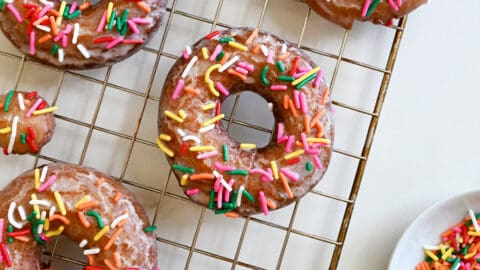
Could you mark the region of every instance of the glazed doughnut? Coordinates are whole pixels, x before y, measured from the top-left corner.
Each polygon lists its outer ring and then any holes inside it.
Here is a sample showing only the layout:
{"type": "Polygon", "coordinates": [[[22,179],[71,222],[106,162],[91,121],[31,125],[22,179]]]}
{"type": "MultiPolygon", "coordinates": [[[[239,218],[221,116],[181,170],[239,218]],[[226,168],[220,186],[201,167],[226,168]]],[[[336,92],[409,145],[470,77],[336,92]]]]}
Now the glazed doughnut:
{"type": "Polygon", "coordinates": [[[44,0],[0,0],[0,26],[6,36],[22,53],[34,58],[42,63],[65,69],[83,69],[94,68],[112,64],[125,58],[137,51],[151,38],[160,24],[165,11],[166,0],[94,0],[99,3],[91,3],[87,0],[78,1],[44,0]]]}
{"type": "Polygon", "coordinates": [[[217,214],[226,213],[230,216],[241,215],[245,216],[261,212],[267,214],[271,210],[282,207],[301,197],[314,187],[322,177],[329,164],[334,133],[331,112],[331,102],[327,85],[323,79],[322,72],[306,54],[289,42],[257,29],[238,28],[211,33],[184,51],[184,56],[173,65],[166,79],[159,107],[159,136],[156,144],[165,152],[185,193],[195,202],[215,210],[217,214]],[[276,121],[275,139],[265,147],[259,148],[249,142],[235,142],[219,122],[224,116],[220,111],[221,103],[227,96],[248,90],[257,93],[273,105],[272,111],[276,121]]]}
{"type": "Polygon", "coordinates": [[[310,7],[324,18],[347,29],[351,29],[354,21],[356,20],[365,21],[370,21],[376,24],[391,24],[394,18],[401,18],[421,5],[427,2],[427,0],[304,0],[310,7]]]}
{"type": "Polygon", "coordinates": [[[61,234],[78,243],[88,257],[89,265],[86,269],[155,269],[157,265],[157,250],[155,237],[152,231],[156,228],[150,225],[146,214],[132,194],[117,181],[106,175],[92,169],[76,165],[59,163],[46,166],[25,172],[11,182],[1,191],[0,214],[0,230],[1,236],[0,251],[3,258],[0,268],[13,267],[10,269],[46,269],[40,263],[41,252],[46,242],[61,234]]]}
{"type": "Polygon", "coordinates": [[[16,154],[37,153],[44,145],[50,141],[55,129],[55,121],[53,113],[58,107],[50,107],[47,102],[34,91],[29,93],[11,90],[6,94],[0,96],[0,145],[6,155],[11,153],[16,154]]]}

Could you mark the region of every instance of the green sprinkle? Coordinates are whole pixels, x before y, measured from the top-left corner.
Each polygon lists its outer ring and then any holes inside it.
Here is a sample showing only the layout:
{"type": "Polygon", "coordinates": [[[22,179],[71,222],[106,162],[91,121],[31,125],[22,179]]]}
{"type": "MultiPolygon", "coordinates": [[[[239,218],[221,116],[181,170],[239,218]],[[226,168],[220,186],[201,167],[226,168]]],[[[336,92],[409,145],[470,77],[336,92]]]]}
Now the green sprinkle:
{"type": "Polygon", "coordinates": [[[225,53],[223,50],[217,55],[216,60],[216,61],[220,61],[223,57],[225,53]]]}
{"type": "Polygon", "coordinates": [[[54,55],[57,54],[59,47],[56,43],[52,48],[50,52],[53,56],[54,55]]]}
{"type": "Polygon", "coordinates": [[[452,265],[450,269],[452,270],[454,269],[458,269],[458,265],[460,264],[460,258],[456,258],[452,265]]]}
{"type": "Polygon", "coordinates": [[[222,207],[223,209],[227,209],[236,208],[237,207],[236,203],[228,203],[224,202],[223,204],[222,202],[222,207]]]}
{"type": "Polygon", "coordinates": [[[210,192],[210,198],[208,206],[209,209],[213,209],[214,205],[214,201],[215,193],[214,189],[211,189],[210,192]]]}
{"type": "Polygon", "coordinates": [[[244,170],[236,169],[238,170],[235,170],[227,171],[227,174],[230,175],[241,175],[246,176],[248,175],[248,171],[244,170]]]}
{"type": "Polygon", "coordinates": [[[480,258],[477,258],[477,262],[479,262],[480,264],[480,258]]]}
{"type": "Polygon", "coordinates": [[[121,17],[122,18],[116,17],[120,19],[117,20],[117,30],[120,32],[122,32],[123,28],[127,23],[128,13],[129,15],[129,9],[124,9],[123,13],[121,17]]]}
{"type": "Polygon", "coordinates": [[[155,231],[157,228],[157,226],[154,225],[147,227],[143,230],[148,233],[149,232],[155,231]]]}
{"type": "Polygon", "coordinates": [[[284,72],[285,71],[285,67],[282,61],[278,60],[276,64],[278,69],[280,72],[284,72]]]}
{"type": "Polygon", "coordinates": [[[11,233],[12,231],[13,233],[13,229],[12,225],[8,225],[7,230],[7,232],[11,233]]]}
{"type": "Polygon", "coordinates": [[[38,212],[34,211],[28,216],[27,220],[30,222],[33,222],[37,214],[37,213],[38,212]]]}
{"type": "Polygon", "coordinates": [[[462,250],[461,253],[465,256],[467,254],[468,250],[469,249],[471,244],[467,244],[462,250]]]}
{"type": "Polygon", "coordinates": [[[114,10],[111,15],[110,20],[107,26],[107,30],[110,31],[112,29],[114,21],[115,21],[117,16],[116,17],[116,13],[114,10]]]}
{"type": "Polygon", "coordinates": [[[0,3],[0,10],[3,9],[4,6],[6,2],[5,0],[1,0],[0,3]]]}
{"type": "Polygon", "coordinates": [[[255,200],[253,196],[246,190],[242,190],[244,191],[242,192],[245,197],[251,202],[255,202],[255,200]]]}
{"type": "Polygon", "coordinates": [[[238,195],[238,191],[239,193],[238,189],[237,189],[233,191],[232,197],[231,197],[229,202],[232,203],[236,203],[236,202],[238,195]]]}
{"type": "MultiPolygon", "coordinates": [[[[452,257],[450,257],[445,260],[450,263],[456,262],[455,261],[456,259],[452,257]]],[[[428,255],[427,257],[431,260],[429,262],[433,261],[433,259],[431,259],[428,255]]]]}
{"type": "Polygon", "coordinates": [[[229,157],[229,155],[228,148],[226,144],[224,144],[222,145],[223,153],[223,157],[224,161],[228,161],[229,157]]]}
{"type": "Polygon", "coordinates": [[[313,167],[311,162],[307,162],[305,166],[305,168],[307,171],[311,171],[312,167],[313,167]]]}
{"type": "Polygon", "coordinates": [[[10,105],[14,94],[14,90],[10,90],[8,94],[5,101],[4,106],[4,112],[8,112],[9,108],[10,105]]]}
{"type": "Polygon", "coordinates": [[[125,22],[124,24],[121,30],[120,29],[120,34],[121,36],[125,36],[126,33],[128,29],[128,26],[125,22]]]}
{"type": "Polygon", "coordinates": [[[77,10],[71,14],[66,15],[66,17],[68,20],[72,20],[81,15],[81,11],[79,10],[77,10]]]}
{"type": "Polygon", "coordinates": [[[45,222],[46,221],[39,219],[37,219],[33,221],[32,228],[31,227],[32,233],[33,235],[37,235],[38,233],[38,227],[40,224],[44,224],[45,222]]]}
{"type": "Polygon", "coordinates": [[[43,245],[47,244],[46,243],[40,236],[36,235],[35,238],[35,240],[39,243],[43,245]]]}
{"type": "Polygon", "coordinates": [[[234,38],[232,37],[222,37],[224,38],[220,38],[219,41],[221,43],[227,43],[231,41],[234,41],[234,38]]]}
{"type": "Polygon", "coordinates": [[[70,8],[71,7],[67,5],[64,10],[63,16],[66,17],[68,17],[70,8]]]}
{"type": "Polygon", "coordinates": [[[8,237],[7,240],[9,243],[13,243],[14,241],[15,240],[11,237],[8,237]]]}
{"type": "Polygon", "coordinates": [[[261,72],[261,80],[264,85],[268,86],[270,83],[267,78],[266,76],[269,68],[267,67],[269,66],[264,66],[261,72]]]}
{"type": "Polygon", "coordinates": [[[22,144],[26,144],[26,134],[24,133],[23,132],[20,136],[21,142],[22,144]]]}
{"type": "Polygon", "coordinates": [[[376,1],[372,3],[368,9],[367,14],[366,12],[366,17],[370,16],[373,12],[377,6],[380,2],[380,0],[374,0],[376,1]]]}
{"type": "Polygon", "coordinates": [[[278,76],[278,79],[281,81],[293,82],[295,79],[294,77],[290,76],[286,76],[280,75],[282,76],[278,76]]]}
{"type": "Polygon", "coordinates": [[[175,164],[171,166],[173,167],[172,168],[176,170],[178,170],[182,172],[189,173],[191,174],[195,172],[196,171],[192,168],[186,167],[181,165],[175,164]]]}
{"type": "Polygon", "coordinates": [[[306,84],[311,81],[317,77],[318,73],[314,73],[298,84],[296,85],[295,89],[299,90],[300,89],[306,84]]]}
{"type": "Polygon", "coordinates": [[[87,213],[88,216],[92,216],[95,217],[96,220],[99,228],[102,229],[104,228],[104,225],[102,219],[100,215],[97,211],[89,210],[87,213]]]}
{"type": "Polygon", "coordinates": [[[230,212],[234,210],[235,209],[231,208],[229,209],[219,209],[215,210],[215,214],[224,214],[228,212],[230,212]]]}

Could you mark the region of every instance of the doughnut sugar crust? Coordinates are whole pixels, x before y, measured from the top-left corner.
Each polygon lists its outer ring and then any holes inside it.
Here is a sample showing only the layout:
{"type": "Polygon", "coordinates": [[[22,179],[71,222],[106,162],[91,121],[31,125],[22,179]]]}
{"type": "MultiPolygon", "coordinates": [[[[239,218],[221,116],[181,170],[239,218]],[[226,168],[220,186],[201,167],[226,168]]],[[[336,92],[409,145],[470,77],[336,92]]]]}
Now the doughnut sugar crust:
{"type": "Polygon", "coordinates": [[[26,172],[14,179],[1,191],[0,214],[0,222],[3,241],[0,245],[0,251],[4,259],[0,265],[0,269],[44,269],[48,267],[40,265],[39,259],[45,242],[60,234],[62,234],[80,245],[85,254],[89,254],[89,265],[99,267],[94,269],[125,269],[157,269],[157,248],[154,233],[145,231],[150,225],[146,214],[132,194],[117,181],[104,174],[89,168],[71,164],[49,164],[49,165],[26,172]],[[40,183],[36,179],[36,175],[45,181],[40,183]],[[8,257],[4,256],[8,252],[8,257]]]}
{"type": "Polygon", "coordinates": [[[316,12],[326,19],[347,29],[351,29],[355,20],[366,21],[370,21],[376,24],[388,24],[393,18],[401,18],[421,5],[426,3],[428,0],[305,0],[306,3],[316,12]]]}
{"type": "Polygon", "coordinates": [[[35,92],[29,92],[15,91],[11,90],[5,94],[0,96],[0,146],[3,150],[4,154],[16,154],[37,153],[44,145],[50,141],[55,129],[55,120],[53,112],[58,108],[50,107],[48,103],[35,92]]]}
{"type": "Polygon", "coordinates": [[[140,49],[152,36],[158,28],[165,12],[166,0],[101,0],[97,3],[90,4],[89,0],[74,1],[34,0],[0,0],[0,26],[5,35],[22,53],[43,63],[64,69],[84,69],[95,68],[113,64],[129,56],[140,49]]]}
{"type": "Polygon", "coordinates": [[[322,72],[308,56],[298,48],[274,35],[251,28],[235,28],[223,31],[215,31],[199,41],[184,51],[184,56],[175,63],[167,76],[160,101],[158,118],[159,134],[157,142],[161,150],[165,152],[185,193],[195,202],[215,210],[216,214],[239,215],[245,216],[261,212],[267,214],[271,210],[285,206],[301,197],[314,187],[322,177],[329,164],[334,133],[331,109],[331,102],[328,87],[323,78],[322,72]],[[258,148],[250,142],[237,142],[229,137],[224,127],[217,121],[225,116],[219,112],[221,103],[227,96],[247,90],[257,93],[273,105],[272,111],[276,122],[273,139],[265,148],[258,148]]]}

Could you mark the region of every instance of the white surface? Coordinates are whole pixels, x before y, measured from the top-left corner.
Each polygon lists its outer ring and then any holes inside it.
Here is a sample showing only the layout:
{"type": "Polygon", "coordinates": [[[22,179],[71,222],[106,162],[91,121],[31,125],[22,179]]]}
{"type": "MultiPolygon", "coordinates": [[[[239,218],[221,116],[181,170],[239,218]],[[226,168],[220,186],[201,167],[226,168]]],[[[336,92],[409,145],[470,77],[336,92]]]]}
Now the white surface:
{"type": "Polygon", "coordinates": [[[414,269],[417,264],[424,260],[425,256],[423,249],[424,246],[438,246],[441,242],[440,235],[444,232],[462,221],[468,212],[460,209],[472,209],[476,213],[480,207],[480,190],[477,189],[459,194],[437,203],[427,209],[423,212],[410,224],[405,232],[401,237],[397,245],[394,250],[392,257],[389,264],[389,270],[406,269],[414,269]]]}

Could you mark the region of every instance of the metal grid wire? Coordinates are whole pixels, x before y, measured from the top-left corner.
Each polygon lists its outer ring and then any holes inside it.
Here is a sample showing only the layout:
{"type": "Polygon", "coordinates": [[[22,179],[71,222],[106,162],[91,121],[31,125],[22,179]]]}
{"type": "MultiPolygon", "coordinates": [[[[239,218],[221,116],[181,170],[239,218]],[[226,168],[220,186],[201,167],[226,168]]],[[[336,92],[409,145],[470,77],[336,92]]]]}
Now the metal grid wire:
{"type": "MultiPolygon", "coordinates": [[[[229,263],[234,270],[238,266],[254,269],[264,269],[264,268],[241,261],[239,257],[249,224],[255,222],[278,229],[286,233],[277,262],[276,269],[282,268],[282,263],[291,234],[295,234],[335,246],[330,261],[329,269],[337,269],[355,203],[366,165],[384,100],[396,58],[398,49],[406,23],[406,18],[401,19],[389,28],[395,32],[386,63],[385,67],[378,67],[343,56],[350,30],[345,32],[337,54],[331,53],[302,45],[304,33],[312,10],[308,9],[299,38],[295,43],[304,50],[319,55],[334,59],[336,62],[329,90],[334,91],[340,64],[344,62],[352,64],[364,69],[372,70],[381,74],[381,82],[373,111],[369,111],[334,100],[332,104],[369,117],[369,125],[365,140],[360,155],[334,148],[334,152],[356,160],[358,163],[349,195],[346,198],[315,190],[310,193],[345,204],[345,209],[337,238],[331,239],[293,228],[299,202],[295,204],[287,227],[253,217],[243,218],[243,227],[233,259],[195,247],[207,210],[202,208],[191,244],[187,245],[159,237],[156,241],[189,251],[185,263],[185,270],[190,268],[193,254],[196,253],[229,263]]],[[[64,80],[66,74],[87,81],[98,83],[102,86],[95,108],[92,121],[88,123],[57,114],[55,118],[80,126],[88,128],[88,133],[78,163],[83,164],[94,131],[103,132],[129,141],[127,156],[122,166],[120,175],[117,179],[127,185],[150,191],[159,195],[155,213],[152,222],[156,223],[159,210],[166,197],[173,198],[194,204],[188,199],[167,191],[167,187],[172,174],[170,169],[164,187],[160,189],[137,183],[133,180],[125,179],[127,168],[133,154],[134,143],[139,143],[153,147],[157,147],[154,143],[137,137],[148,100],[158,102],[159,98],[151,95],[152,87],[160,59],[164,57],[176,60],[177,56],[167,53],[164,49],[174,15],[182,16],[211,25],[212,32],[217,27],[229,28],[234,26],[218,22],[224,0],[219,0],[213,19],[206,18],[175,9],[179,0],[174,0],[171,8],[167,8],[168,14],[164,19],[165,29],[158,50],[143,47],[143,50],[157,55],[148,81],[146,94],[141,92],[109,82],[112,67],[107,67],[105,78],[101,80],[69,71],[60,71],[60,76],[52,104],[56,104],[61,91],[64,80]],[[135,128],[132,134],[126,134],[97,126],[96,122],[107,87],[122,91],[143,98],[142,106],[138,112],[135,128]]],[[[45,263],[50,264],[53,258],[77,265],[84,265],[84,263],[76,259],[57,254],[58,237],[51,251],[45,253],[46,257],[45,263]]],[[[17,89],[25,63],[41,65],[30,59],[0,50],[0,55],[19,60],[20,64],[13,89],[17,89]]],[[[272,130],[246,123],[235,119],[239,95],[237,95],[226,128],[228,129],[232,123],[272,133],[272,130]]],[[[262,28],[264,17],[273,0],[264,0],[263,8],[258,19],[257,27],[262,28]]],[[[63,161],[40,153],[35,158],[34,166],[38,165],[40,159],[55,162],[63,161]]]]}

